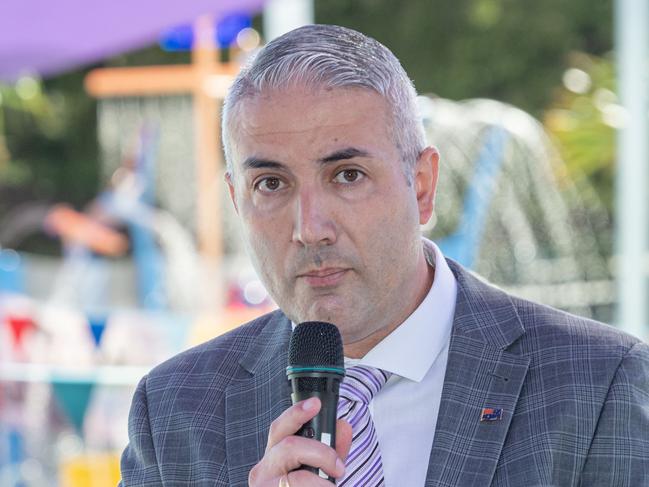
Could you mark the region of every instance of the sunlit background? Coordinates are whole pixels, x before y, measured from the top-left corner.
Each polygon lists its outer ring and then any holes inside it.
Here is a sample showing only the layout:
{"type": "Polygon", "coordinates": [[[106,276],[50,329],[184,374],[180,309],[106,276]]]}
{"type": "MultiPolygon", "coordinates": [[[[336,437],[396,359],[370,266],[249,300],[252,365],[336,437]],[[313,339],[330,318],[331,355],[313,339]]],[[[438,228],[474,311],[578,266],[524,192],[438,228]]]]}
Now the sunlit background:
{"type": "Polygon", "coordinates": [[[512,293],[618,326],[645,339],[649,336],[647,313],[647,183],[647,64],[649,7],[641,1],[543,0],[409,0],[211,0],[112,2],[9,0],[0,4],[0,486],[109,486],[119,481],[118,458],[127,441],[127,414],[135,384],[152,366],[187,348],[218,335],[275,307],[247,260],[224,184],[218,117],[222,97],[241,64],[268,40],[305,23],[331,23],[352,27],[374,37],[393,50],[421,93],[419,104],[428,137],[443,155],[435,218],[423,230],[450,256],[512,293]]]}

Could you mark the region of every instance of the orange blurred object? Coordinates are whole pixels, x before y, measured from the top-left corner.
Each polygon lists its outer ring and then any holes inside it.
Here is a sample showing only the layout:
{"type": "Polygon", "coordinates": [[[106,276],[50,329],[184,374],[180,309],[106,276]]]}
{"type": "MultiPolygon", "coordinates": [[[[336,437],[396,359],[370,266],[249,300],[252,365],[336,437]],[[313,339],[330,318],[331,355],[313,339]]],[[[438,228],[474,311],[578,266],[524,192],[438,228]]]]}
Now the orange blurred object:
{"type": "Polygon", "coordinates": [[[65,205],[56,205],[48,214],[45,220],[46,228],[60,236],[61,238],[70,242],[82,244],[99,254],[110,256],[118,256],[124,254],[129,246],[127,238],[115,230],[65,205]]]}

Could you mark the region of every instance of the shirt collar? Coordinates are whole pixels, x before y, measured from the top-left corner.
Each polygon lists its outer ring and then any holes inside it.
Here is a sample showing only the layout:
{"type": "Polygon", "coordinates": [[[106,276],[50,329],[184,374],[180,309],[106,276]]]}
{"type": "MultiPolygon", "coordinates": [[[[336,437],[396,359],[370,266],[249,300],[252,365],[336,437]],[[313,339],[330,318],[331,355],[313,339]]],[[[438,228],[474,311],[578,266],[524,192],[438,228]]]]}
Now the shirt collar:
{"type": "Polygon", "coordinates": [[[361,359],[344,358],[346,366],[361,364],[376,367],[413,381],[420,382],[450,340],[457,293],[457,283],[440,250],[433,242],[424,238],[423,243],[428,263],[435,268],[434,280],[428,293],[422,302],[406,320],[372,349],[361,359]]]}

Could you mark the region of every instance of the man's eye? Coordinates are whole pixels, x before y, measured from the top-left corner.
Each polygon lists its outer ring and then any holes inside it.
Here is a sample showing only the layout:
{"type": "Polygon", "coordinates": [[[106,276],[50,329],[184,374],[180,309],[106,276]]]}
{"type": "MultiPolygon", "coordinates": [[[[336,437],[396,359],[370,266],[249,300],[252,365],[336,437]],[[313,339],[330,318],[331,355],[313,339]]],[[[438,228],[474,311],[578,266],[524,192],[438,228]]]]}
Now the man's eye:
{"type": "Polygon", "coordinates": [[[278,190],[282,188],[284,184],[279,178],[275,177],[265,177],[258,181],[255,185],[255,189],[264,192],[273,192],[278,190]]]}
{"type": "Polygon", "coordinates": [[[341,171],[335,176],[334,181],[338,183],[343,183],[343,184],[356,182],[364,177],[364,175],[361,171],[354,169],[348,169],[341,171]]]}

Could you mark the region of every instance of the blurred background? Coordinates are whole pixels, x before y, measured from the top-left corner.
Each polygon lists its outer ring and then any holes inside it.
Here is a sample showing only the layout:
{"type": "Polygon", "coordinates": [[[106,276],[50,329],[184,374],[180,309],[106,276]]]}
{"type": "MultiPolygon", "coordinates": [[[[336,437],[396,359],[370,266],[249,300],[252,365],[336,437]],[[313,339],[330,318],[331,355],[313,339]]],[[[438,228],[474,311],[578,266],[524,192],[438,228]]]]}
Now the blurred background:
{"type": "Polygon", "coordinates": [[[355,28],[381,41],[395,53],[418,88],[421,113],[429,140],[443,154],[436,215],[423,231],[449,255],[512,293],[618,326],[645,339],[649,336],[647,313],[648,238],[647,65],[649,7],[643,1],[542,0],[210,0],[114,2],[7,0],[0,5],[0,486],[101,486],[117,484],[119,455],[127,442],[127,414],[135,384],[152,366],[185,349],[220,334],[275,307],[246,258],[223,180],[219,117],[221,98],[243,62],[268,40],[305,23],[331,23],[355,28]]]}

